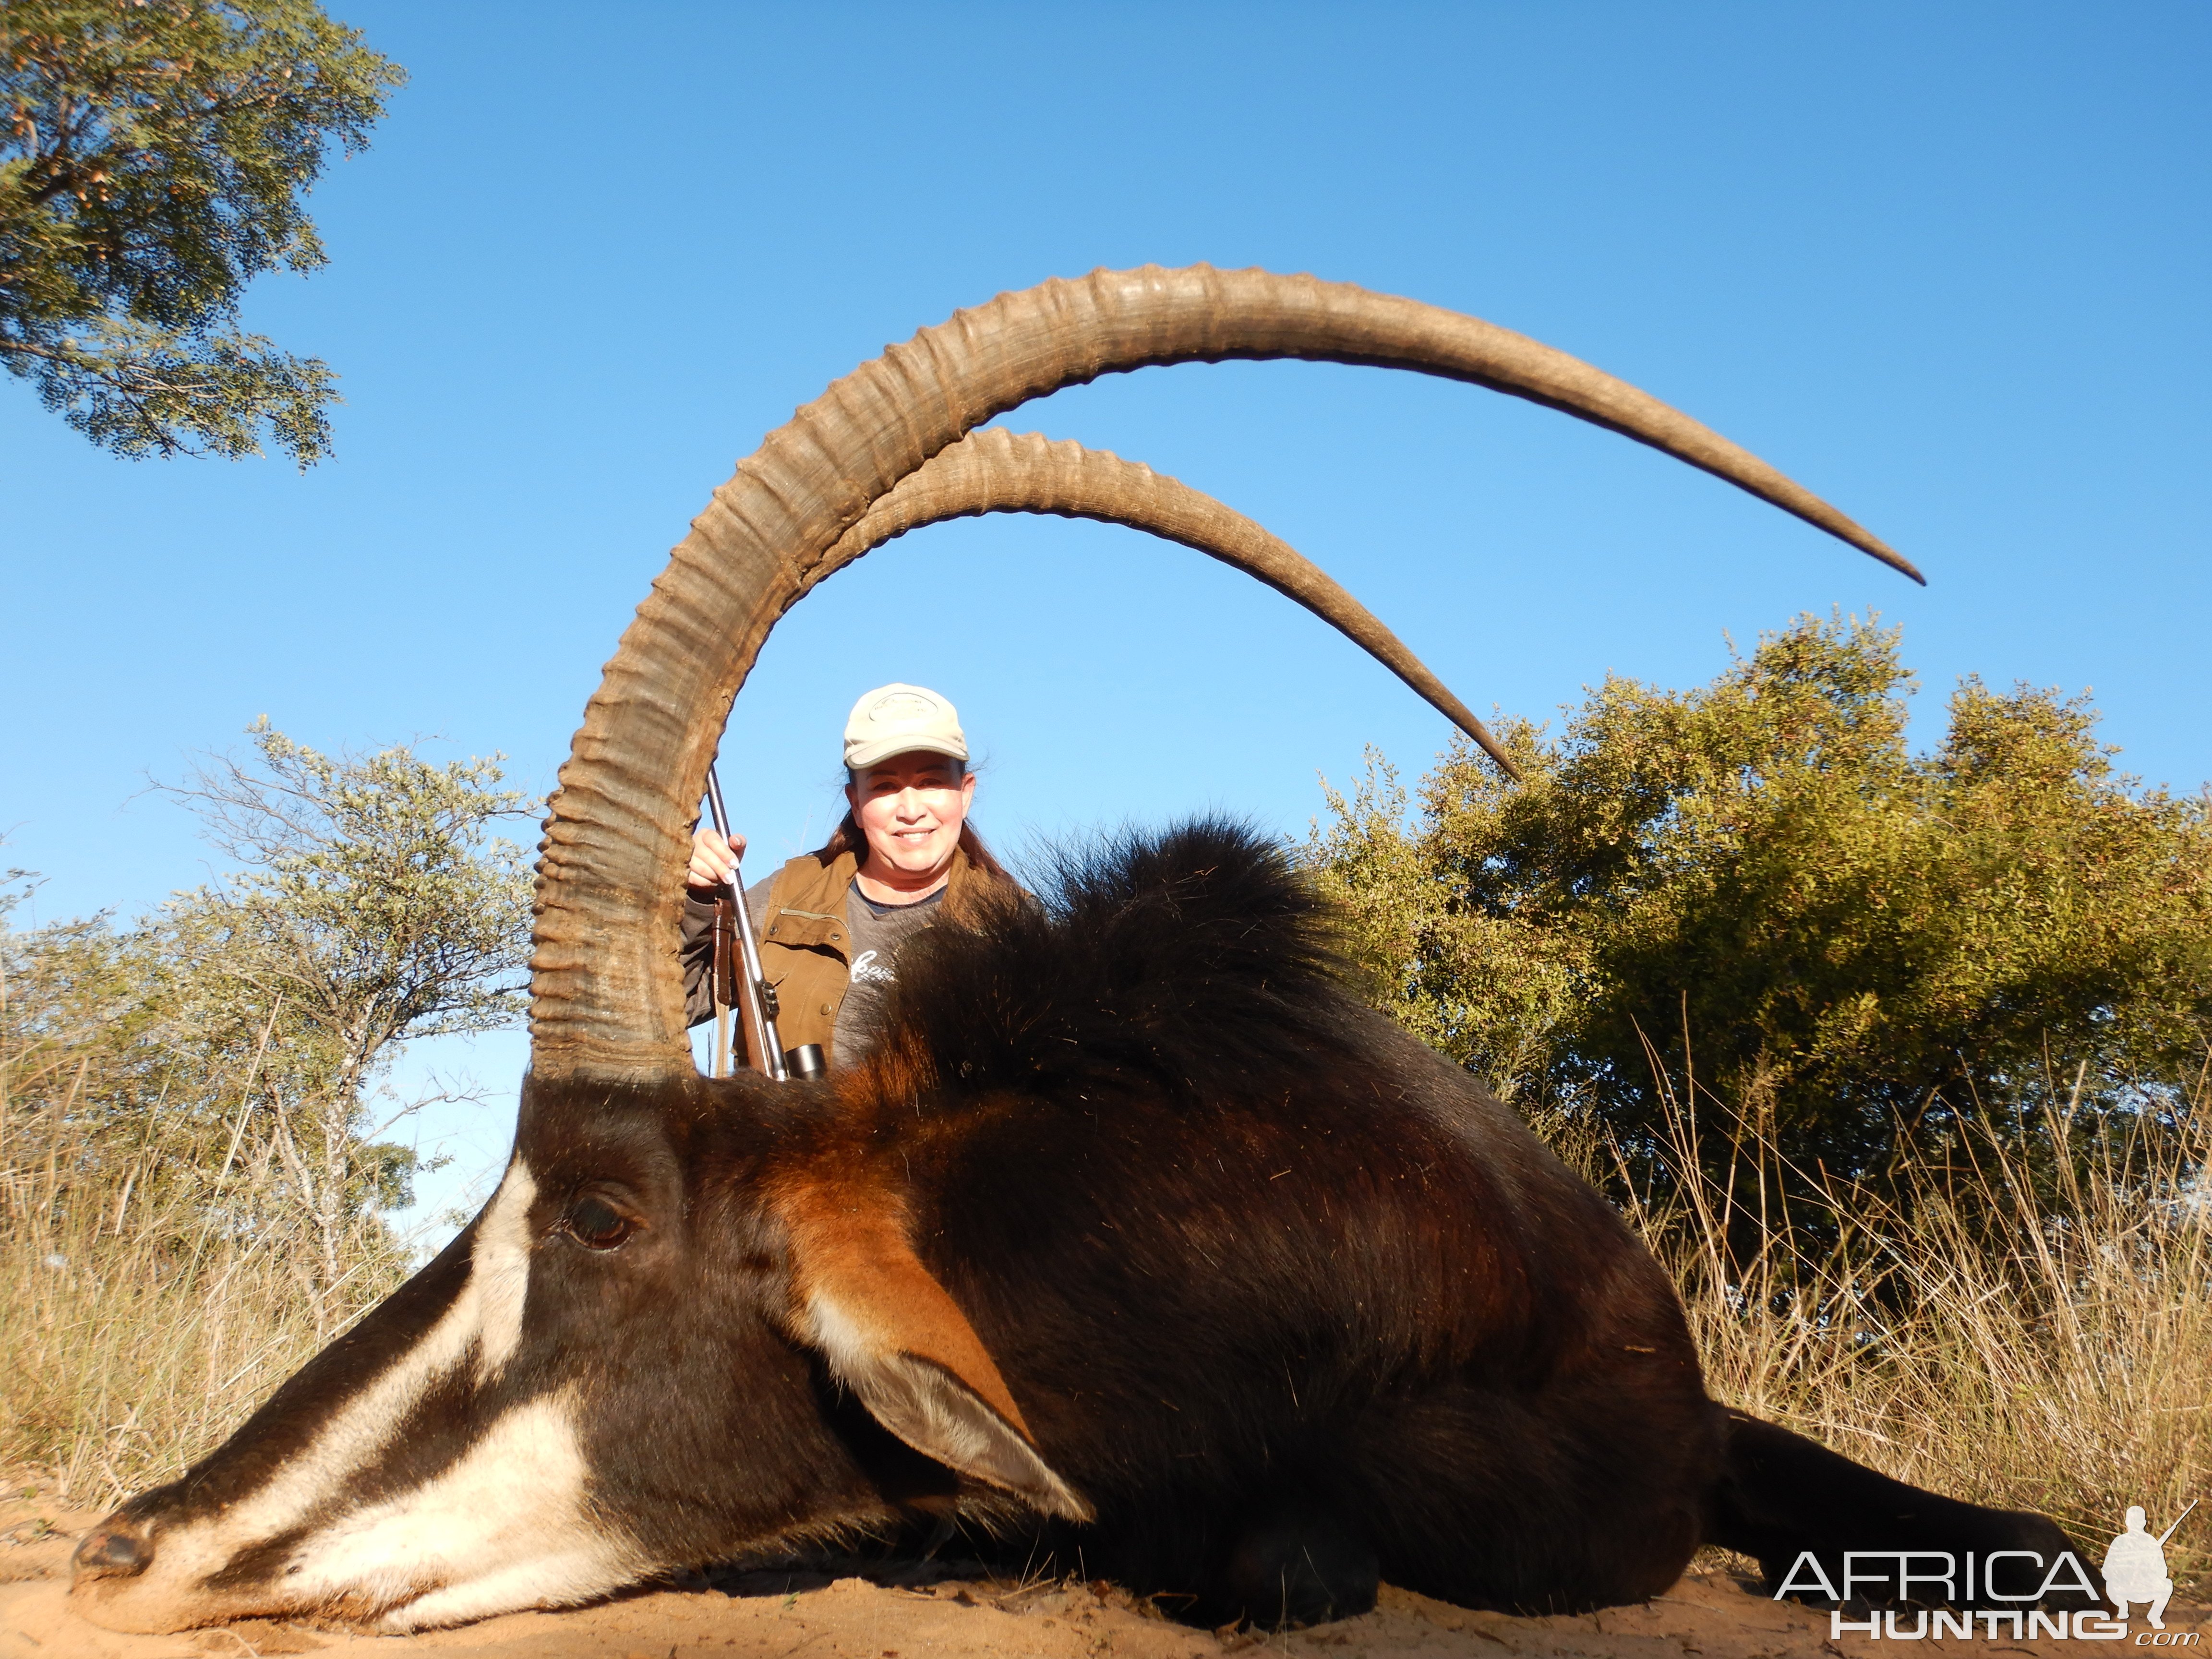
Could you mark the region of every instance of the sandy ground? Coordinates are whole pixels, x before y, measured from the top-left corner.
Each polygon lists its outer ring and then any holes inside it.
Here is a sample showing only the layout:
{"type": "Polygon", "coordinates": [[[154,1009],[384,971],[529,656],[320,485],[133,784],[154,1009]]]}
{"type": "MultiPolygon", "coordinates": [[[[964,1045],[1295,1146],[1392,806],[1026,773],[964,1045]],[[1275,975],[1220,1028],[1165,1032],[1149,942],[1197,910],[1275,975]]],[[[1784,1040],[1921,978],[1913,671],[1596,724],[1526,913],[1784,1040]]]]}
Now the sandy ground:
{"type": "MultiPolygon", "coordinates": [[[[1722,1570],[1693,1571],[1667,1595],[1643,1605],[1572,1618],[1522,1619],[1466,1610],[1387,1587],[1374,1613],[1302,1632],[1215,1635],[1173,1624],[1109,1585],[1066,1582],[1016,1583],[946,1562],[866,1577],[823,1571],[758,1571],[632,1595],[578,1610],[514,1614],[453,1630],[393,1638],[258,1620],[170,1637],[121,1636],[76,1620],[66,1607],[67,1557],[76,1536],[99,1517],[30,1498],[0,1505],[0,1659],[192,1659],[316,1653],[334,1659],[425,1652],[493,1659],[692,1659],[695,1656],[762,1656],[765,1659],[923,1659],[923,1656],[976,1656],[980,1659],[1209,1659],[1222,1654],[1314,1656],[1317,1659],[1620,1656],[1625,1659],[1787,1659],[1820,1655],[1875,1659],[1890,1645],[1852,1634],[1831,1641],[1828,1615],[1761,1598],[1751,1583],[1722,1570]]],[[[1917,1651],[2091,1656],[2137,1651],[2136,1643],[2000,1642],[1933,1642],[1917,1651]]],[[[2206,1631],[2212,1610],[2171,1608],[2169,1632],[2206,1631]]],[[[2212,1637],[2181,1651],[2212,1655],[2212,1637]]]]}

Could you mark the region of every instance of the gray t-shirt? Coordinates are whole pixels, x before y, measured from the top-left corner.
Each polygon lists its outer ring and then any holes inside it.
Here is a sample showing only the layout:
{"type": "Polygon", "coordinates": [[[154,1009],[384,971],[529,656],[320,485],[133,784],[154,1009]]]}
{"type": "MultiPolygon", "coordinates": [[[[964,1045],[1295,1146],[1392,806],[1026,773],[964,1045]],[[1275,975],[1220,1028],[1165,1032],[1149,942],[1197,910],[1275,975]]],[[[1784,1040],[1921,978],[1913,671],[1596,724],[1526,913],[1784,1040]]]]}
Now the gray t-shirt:
{"type": "Polygon", "coordinates": [[[861,893],[856,884],[848,891],[848,915],[852,927],[848,990],[839,1009],[833,1032],[833,1045],[842,1064],[856,1060],[872,1044],[887,991],[896,980],[901,946],[911,935],[928,927],[937,917],[946,890],[942,888],[919,901],[896,905],[878,904],[861,893]]]}
{"type": "MultiPolygon", "coordinates": [[[[939,915],[945,888],[921,900],[902,905],[883,905],[868,899],[855,884],[848,890],[847,908],[851,951],[849,983],[833,1030],[832,1041],[841,1065],[850,1065],[871,1047],[885,994],[896,979],[901,946],[909,935],[927,927],[939,915]]],[[[689,1023],[695,1025],[712,1017],[712,903],[687,892],[683,944],[689,1023]]],[[[751,884],[746,890],[747,908],[758,940],[773,921],[767,900],[775,878],[773,874],[751,884]]]]}

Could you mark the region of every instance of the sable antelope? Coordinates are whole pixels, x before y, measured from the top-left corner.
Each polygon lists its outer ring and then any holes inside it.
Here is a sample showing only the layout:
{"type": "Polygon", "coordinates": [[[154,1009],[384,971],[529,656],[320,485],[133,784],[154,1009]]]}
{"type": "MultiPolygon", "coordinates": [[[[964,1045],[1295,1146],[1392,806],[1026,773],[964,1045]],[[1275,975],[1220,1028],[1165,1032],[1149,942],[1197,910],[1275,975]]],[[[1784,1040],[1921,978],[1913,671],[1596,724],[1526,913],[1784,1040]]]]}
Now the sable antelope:
{"type": "Polygon", "coordinates": [[[920,334],[836,384],[742,463],[671,557],[591,700],[545,825],[532,969],[532,1054],[512,1163],[485,1210],[433,1263],[306,1367],[185,1478],[125,1504],[79,1547],[76,1604],[102,1624],[160,1631],[251,1614],[322,1614],[403,1630],[585,1599],[668,1569],[939,1517],[1042,1540],[1200,1620],[1310,1620],[1364,1607],[1378,1577],[1466,1603],[1549,1611],[1640,1598],[1666,1587],[1703,1540],[1748,1551],[1778,1572],[1804,1547],[2063,1548],[2051,1522],[1919,1493],[1709,1401],[1674,1290],[1609,1208],[1474,1081],[1358,1005],[1330,972],[1325,916],[1276,850],[1220,824],[1129,843],[1071,870],[1040,905],[1006,904],[931,934],[932,972],[900,991],[867,1063],[820,1085],[700,1078],[684,1042],[676,954],[678,874],[716,734],[771,625],[817,580],[885,538],[934,518],[995,509],[1086,514],[1156,530],[1255,571],[1359,638],[1497,755],[1486,732],[1381,626],[1279,542],[1193,490],[1078,447],[969,431],[1023,401],[1102,374],[1191,360],[1298,357],[1417,369],[1508,392],[1613,428],[1735,483],[1917,578],[1910,564],[1821,501],[1683,415],[1563,354],[1469,317],[1312,278],[1198,269],[1105,272],[1006,295],[920,334]]]}

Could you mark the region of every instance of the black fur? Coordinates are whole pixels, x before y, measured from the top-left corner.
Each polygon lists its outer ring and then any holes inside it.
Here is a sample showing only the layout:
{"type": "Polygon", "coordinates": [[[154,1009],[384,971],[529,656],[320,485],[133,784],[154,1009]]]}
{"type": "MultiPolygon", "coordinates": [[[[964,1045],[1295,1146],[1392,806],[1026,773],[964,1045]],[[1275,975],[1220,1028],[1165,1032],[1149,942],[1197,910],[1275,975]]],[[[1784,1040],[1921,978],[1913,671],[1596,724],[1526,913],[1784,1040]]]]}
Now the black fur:
{"type": "Polygon", "coordinates": [[[885,1008],[885,1037],[927,1056],[942,1080],[969,1091],[1008,1089],[1056,1096],[1096,1087],[1141,1088],[1187,1103],[1221,1080],[1282,1075],[1294,1056],[1350,1053],[1338,1014],[1342,1006],[1333,912],[1295,872],[1284,851],[1243,824],[1218,818],[1189,823],[1157,839],[1128,834],[1059,861],[1035,899],[1006,897],[963,927],[938,927],[908,944],[915,957],[885,1008]]]}
{"type": "MultiPolygon", "coordinates": [[[[1981,1559],[1998,1551],[2033,1551],[2047,1565],[2075,1546],[2052,1521],[2031,1512],[1995,1510],[1961,1503],[1883,1476],[1789,1431],[1731,1410],[1727,1415],[1724,1472],[1710,1500],[1710,1540],[1759,1560],[1771,1589],[1787,1580],[1801,1551],[1809,1551],[1839,1584],[1838,1565],[1850,1551],[1941,1550],[1981,1559]]],[[[2070,1607],[2096,1605],[2079,1593],[2053,1589],[2051,1602],[2070,1607]]]]}
{"type": "Polygon", "coordinates": [[[1060,875],[1037,906],[1006,906],[970,929],[938,928],[887,1014],[886,1049],[927,1055],[935,1086],[884,1107],[878,1143],[908,1177],[922,1251],[997,1356],[1049,1460],[1100,1508],[1097,1526],[1054,1532],[1053,1547],[1207,1616],[1249,1600],[1254,1527],[1281,1541],[1284,1516],[1297,1516],[1331,1559],[1371,1554],[1386,1578],[1461,1601],[1548,1612],[1649,1595],[1669,1583],[1698,1540],[1697,1494],[1716,1472],[1718,1436],[1672,1291],[1612,1211],[1470,1079],[1363,1008],[1340,982],[1326,910],[1279,848],[1237,826],[1209,822],[1149,842],[1128,839],[1060,875]]]}
{"type": "Polygon", "coordinates": [[[1346,991],[1332,914],[1279,848],[1239,824],[1210,820],[1062,862],[1037,904],[1006,904],[967,929],[937,928],[887,1011],[884,1043],[928,1057],[937,1087],[893,1103],[884,1122],[912,1185],[927,1255],[999,1357],[1050,1459],[1101,1507],[1097,1527],[1058,1529],[1053,1542],[1216,1621],[1226,1612],[1298,1623],[1360,1606],[1359,1592],[1317,1589],[1322,1559],[1351,1587],[1377,1555],[1382,1577],[1462,1602],[1547,1612],[1633,1599],[1670,1583],[1700,1540],[1740,1548],[1779,1579],[1802,1549],[2064,1547],[2051,1522],[1926,1495],[1708,1401],[1674,1290],[1615,1213],[1477,1084],[1377,1018],[1346,991]]]}

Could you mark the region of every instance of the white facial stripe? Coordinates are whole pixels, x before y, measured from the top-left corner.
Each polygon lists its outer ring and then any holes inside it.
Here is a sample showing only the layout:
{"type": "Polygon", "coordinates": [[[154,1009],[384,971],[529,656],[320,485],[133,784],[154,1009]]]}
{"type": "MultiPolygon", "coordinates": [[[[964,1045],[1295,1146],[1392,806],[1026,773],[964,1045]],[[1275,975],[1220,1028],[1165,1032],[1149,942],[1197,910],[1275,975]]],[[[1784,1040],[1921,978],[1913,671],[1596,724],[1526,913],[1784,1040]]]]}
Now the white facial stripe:
{"type": "MultiPolygon", "coordinates": [[[[349,1478],[373,1465],[418,1399],[477,1350],[479,1382],[495,1375],[519,1346],[530,1261],[528,1216],[538,1191],[533,1176],[519,1158],[512,1164],[480,1222],[471,1245],[470,1276],[449,1308],[416,1344],[341,1407],[307,1448],[283,1462],[265,1485],[208,1517],[185,1526],[161,1529],[154,1566],[116,1601],[184,1595],[240,1553],[298,1523],[338,1492],[349,1478]]],[[[356,1559],[356,1583],[378,1571],[371,1557],[356,1559]]],[[[500,1437],[497,1430],[463,1461],[472,1464],[500,1437]]],[[[392,1593],[411,1593],[412,1580],[388,1587],[392,1593]]],[[[289,1596],[294,1585],[276,1586],[289,1596]]]]}
{"type": "Polygon", "coordinates": [[[622,1539],[607,1537],[590,1522],[585,1502],[587,1473],[568,1396],[549,1396],[507,1412],[464,1458],[428,1483],[400,1497],[357,1511],[313,1538],[286,1565],[283,1582],[287,1596],[301,1595],[309,1602],[399,1601],[380,1622],[388,1631],[405,1631],[528,1606],[574,1601],[618,1587],[646,1565],[622,1539]]]}
{"type": "Polygon", "coordinates": [[[520,1345],[531,1262],[529,1215],[538,1188],[526,1167],[518,1158],[483,1217],[472,1245],[471,1279],[463,1299],[475,1297],[480,1346],[477,1373],[479,1384],[489,1382],[500,1372],[520,1345]]]}

